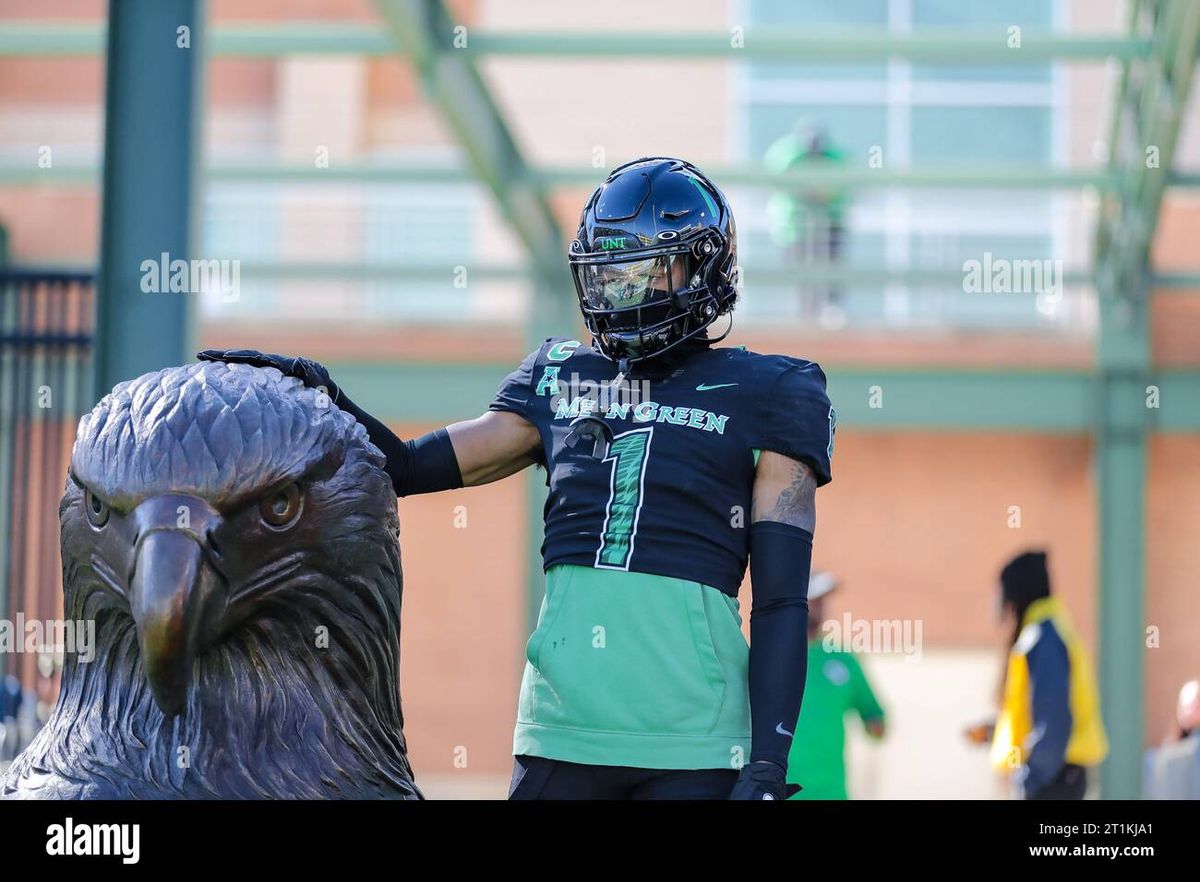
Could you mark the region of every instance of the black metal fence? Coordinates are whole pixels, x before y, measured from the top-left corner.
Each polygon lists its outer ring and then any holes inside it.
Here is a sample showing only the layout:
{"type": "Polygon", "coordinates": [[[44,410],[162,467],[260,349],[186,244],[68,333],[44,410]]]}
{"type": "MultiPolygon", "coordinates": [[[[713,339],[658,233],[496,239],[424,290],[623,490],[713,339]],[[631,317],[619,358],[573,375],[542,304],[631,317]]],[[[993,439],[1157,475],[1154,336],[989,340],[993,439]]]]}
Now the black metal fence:
{"type": "Polygon", "coordinates": [[[25,625],[62,618],[58,509],[78,419],[92,405],[90,384],[94,301],[93,273],[0,267],[0,628],[7,628],[9,639],[0,646],[0,761],[9,760],[37,728],[54,697],[61,659],[29,637],[37,631],[25,625]]]}

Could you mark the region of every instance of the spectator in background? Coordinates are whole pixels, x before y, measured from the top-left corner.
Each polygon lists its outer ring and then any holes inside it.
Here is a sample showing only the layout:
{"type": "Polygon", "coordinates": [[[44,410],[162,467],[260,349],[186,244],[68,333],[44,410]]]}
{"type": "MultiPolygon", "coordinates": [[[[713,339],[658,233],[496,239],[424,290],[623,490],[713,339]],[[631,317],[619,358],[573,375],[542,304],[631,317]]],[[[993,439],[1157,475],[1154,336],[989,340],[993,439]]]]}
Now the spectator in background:
{"type": "Polygon", "coordinates": [[[19,751],[18,721],[23,701],[23,695],[20,682],[11,672],[0,681],[0,762],[12,760],[19,751]]]}
{"type": "Polygon", "coordinates": [[[1012,632],[1001,708],[992,737],[991,758],[997,769],[1011,771],[1015,792],[1024,799],[1082,799],[1087,791],[1088,768],[1101,762],[1108,752],[1107,740],[1100,713],[1098,692],[1090,659],[1058,599],[1051,595],[1045,552],[1038,551],[1019,554],[1003,568],[1000,577],[1003,616],[1011,623],[1012,632]]]}
{"type": "MultiPolygon", "coordinates": [[[[815,264],[833,267],[839,263],[842,251],[845,205],[845,192],[834,184],[783,189],[769,196],[767,210],[770,233],[775,243],[786,251],[792,261],[799,265],[815,264]]],[[[845,157],[831,144],[825,129],[798,123],[793,131],[774,142],[764,155],[764,165],[768,170],[781,173],[801,169],[833,168],[843,164],[845,157]]],[[[832,283],[815,286],[805,282],[802,273],[799,287],[801,316],[806,319],[815,315],[825,326],[839,326],[845,321],[839,285],[832,283]]]]}
{"type": "Polygon", "coordinates": [[[1191,680],[1184,684],[1180,691],[1177,702],[1176,717],[1177,729],[1173,741],[1183,740],[1194,737],[1200,729],[1200,680],[1191,680]]]}
{"type": "Polygon", "coordinates": [[[860,717],[868,734],[877,741],[885,735],[885,715],[860,664],[852,653],[830,645],[821,635],[821,625],[825,618],[825,598],[838,586],[833,574],[818,571],[813,573],[809,583],[808,666],[804,699],[788,761],[788,782],[800,784],[803,789],[792,799],[847,799],[845,752],[845,715],[853,710],[860,717]]]}
{"type": "Polygon", "coordinates": [[[1171,730],[1161,747],[1147,751],[1143,780],[1143,797],[1149,799],[1200,799],[1200,681],[1192,680],[1184,684],[1179,693],[1175,717],[1171,730]]]}

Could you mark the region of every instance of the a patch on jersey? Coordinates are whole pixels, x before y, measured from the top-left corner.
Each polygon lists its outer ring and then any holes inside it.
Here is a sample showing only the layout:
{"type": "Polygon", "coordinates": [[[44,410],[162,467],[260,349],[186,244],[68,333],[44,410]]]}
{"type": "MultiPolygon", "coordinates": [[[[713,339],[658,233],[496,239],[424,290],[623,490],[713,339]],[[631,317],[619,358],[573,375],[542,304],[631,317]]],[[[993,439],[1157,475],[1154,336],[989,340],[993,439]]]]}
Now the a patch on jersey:
{"type": "Polygon", "coordinates": [[[552,366],[547,365],[544,369],[543,374],[536,387],[535,394],[538,396],[553,396],[559,394],[559,382],[558,382],[560,367],[556,365],[552,366]]]}

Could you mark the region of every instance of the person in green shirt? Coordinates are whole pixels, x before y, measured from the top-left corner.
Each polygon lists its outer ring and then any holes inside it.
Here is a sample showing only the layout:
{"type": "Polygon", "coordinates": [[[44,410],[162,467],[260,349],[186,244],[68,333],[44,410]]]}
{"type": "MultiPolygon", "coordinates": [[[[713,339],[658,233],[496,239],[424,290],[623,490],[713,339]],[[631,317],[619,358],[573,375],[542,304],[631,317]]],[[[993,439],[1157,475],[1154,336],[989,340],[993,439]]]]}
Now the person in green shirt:
{"type": "Polygon", "coordinates": [[[802,790],[790,798],[847,800],[845,752],[845,715],[852,711],[860,717],[868,734],[877,741],[885,735],[885,714],[860,664],[851,652],[839,650],[821,632],[826,598],[837,586],[836,578],[830,572],[813,572],[809,583],[808,668],[803,704],[789,755],[787,781],[802,786],[802,790]]]}
{"type": "MultiPolygon", "coordinates": [[[[834,266],[841,262],[846,210],[846,191],[830,180],[818,185],[782,188],[768,196],[767,209],[768,228],[772,239],[796,265],[823,264],[834,266]]],[[[771,144],[764,155],[763,164],[767,170],[782,173],[803,170],[821,172],[845,166],[845,155],[832,142],[822,127],[799,122],[794,129],[771,144]]],[[[841,289],[837,284],[816,285],[802,280],[798,292],[801,313],[804,318],[817,317],[825,326],[839,327],[845,320],[841,289]]]]}

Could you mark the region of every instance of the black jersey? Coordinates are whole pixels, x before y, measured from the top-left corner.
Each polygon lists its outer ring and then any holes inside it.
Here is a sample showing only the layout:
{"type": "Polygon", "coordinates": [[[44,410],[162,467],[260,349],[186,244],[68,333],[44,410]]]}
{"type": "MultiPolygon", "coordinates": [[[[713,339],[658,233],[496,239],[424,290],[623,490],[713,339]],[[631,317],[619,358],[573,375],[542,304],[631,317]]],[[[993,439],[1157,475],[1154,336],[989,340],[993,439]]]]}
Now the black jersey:
{"type": "Polygon", "coordinates": [[[539,430],[549,493],[545,508],[544,567],[562,563],[662,575],[697,582],[736,596],[747,566],[752,492],[758,451],[775,451],[812,467],[818,486],[829,482],[836,417],[826,393],[826,377],[817,363],[784,356],[755,354],[740,348],[703,348],[683,358],[671,371],[653,379],[625,378],[616,383],[617,365],[580,341],[550,337],[503,381],[490,409],[517,412],[539,430]],[[609,427],[612,439],[600,444],[567,442],[574,426],[590,417],[609,427]]]}

